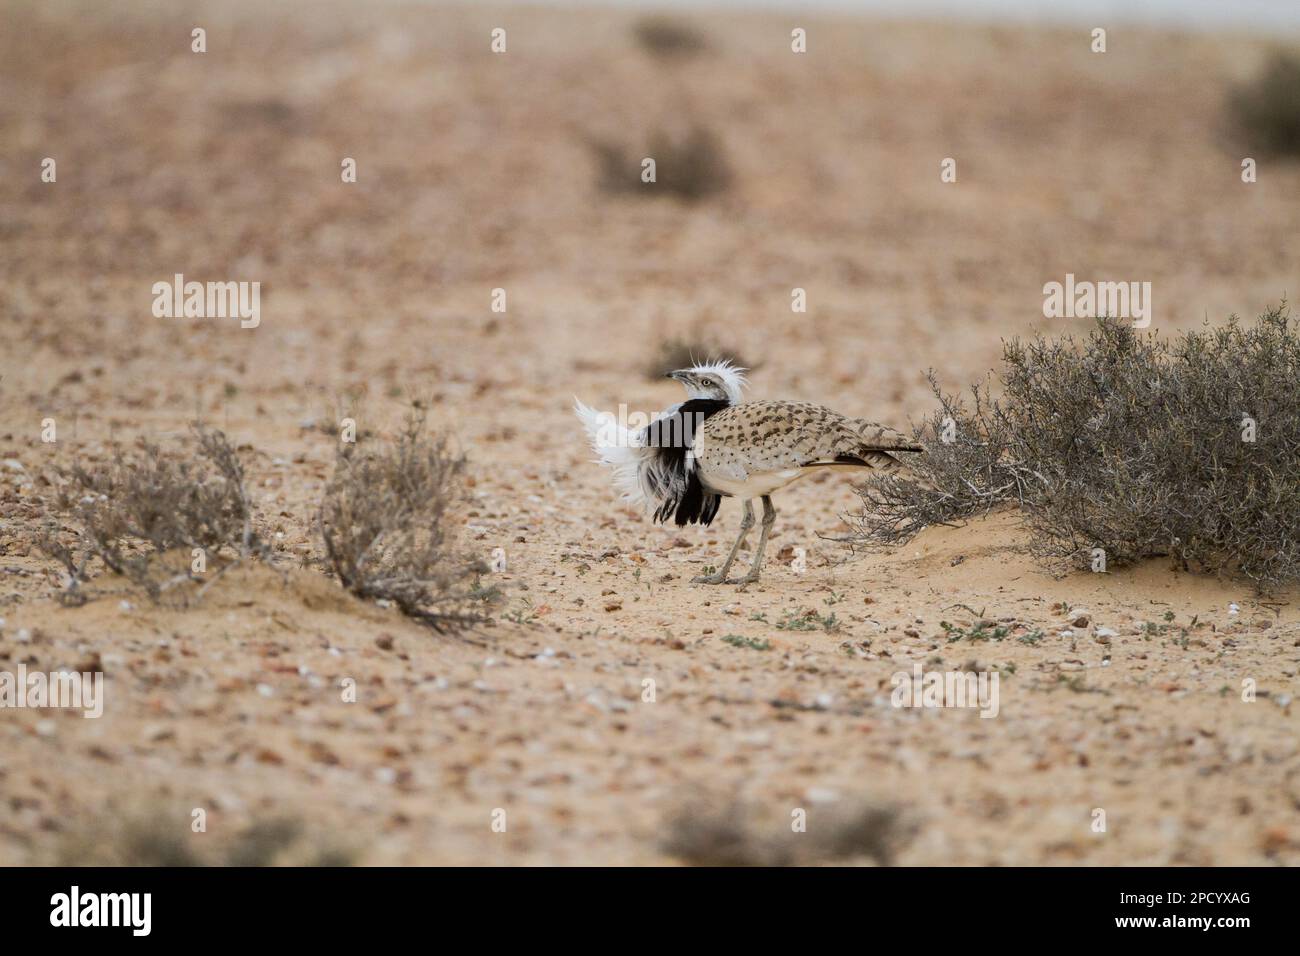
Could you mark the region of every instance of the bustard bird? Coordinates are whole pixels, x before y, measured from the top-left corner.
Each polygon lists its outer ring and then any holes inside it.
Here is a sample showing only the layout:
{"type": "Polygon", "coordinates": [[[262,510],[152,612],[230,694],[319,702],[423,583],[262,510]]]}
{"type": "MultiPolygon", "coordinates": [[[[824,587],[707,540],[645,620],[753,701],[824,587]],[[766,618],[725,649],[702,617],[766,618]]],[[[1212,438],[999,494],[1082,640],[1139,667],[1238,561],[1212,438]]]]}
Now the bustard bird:
{"type": "Polygon", "coordinates": [[[658,522],[711,524],[723,497],[737,497],[744,502],[739,534],[721,568],[715,574],[694,578],[695,583],[724,584],[739,551],[755,522],[752,499],[762,498],[764,512],[750,570],[740,582],[742,586],[759,580],[766,545],[776,514],[770,495],[818,469],[868,469],[889,472],[905,466],[899,455],[924,450],[897,431],[872,422],[850,418],[819,405],[803,402],[771,401],[740,402],[744,371],[722,363],[712,363],[668,373],[686,386],[689,400],[666,410],[644,429],[610,431],[609,413],[597,413],[578,401],[576,409],[602,462],[614,470],[616,484],[631,502],[648,507],[658,522]]]}

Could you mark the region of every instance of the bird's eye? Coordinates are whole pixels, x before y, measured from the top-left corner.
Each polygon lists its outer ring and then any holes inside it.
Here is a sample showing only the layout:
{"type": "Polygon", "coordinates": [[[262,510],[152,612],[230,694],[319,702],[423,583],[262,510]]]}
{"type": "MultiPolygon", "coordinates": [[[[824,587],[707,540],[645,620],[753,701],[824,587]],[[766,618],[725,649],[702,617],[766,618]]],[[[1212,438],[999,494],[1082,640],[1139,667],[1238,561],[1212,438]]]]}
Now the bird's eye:
{"type": "Polygon", "coordinates": [[[710,378],[704,378],[701,383],[706,387],[712,387],[716,384],[714,380],[710,378]]]}

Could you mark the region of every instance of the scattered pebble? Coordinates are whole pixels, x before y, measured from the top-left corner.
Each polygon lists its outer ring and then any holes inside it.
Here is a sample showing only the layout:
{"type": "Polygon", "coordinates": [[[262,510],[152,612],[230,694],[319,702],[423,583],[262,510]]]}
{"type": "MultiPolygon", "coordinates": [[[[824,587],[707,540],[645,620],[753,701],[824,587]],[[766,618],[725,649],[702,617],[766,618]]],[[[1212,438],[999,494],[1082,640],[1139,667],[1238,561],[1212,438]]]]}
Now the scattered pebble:
{"type": "Polygon", "coordinates": [[[839,800],[839,792],[833,789],[824,787],[810,787],[805,792],[805,796],[808,801],[812,803],[833,803],[839,800]]]}

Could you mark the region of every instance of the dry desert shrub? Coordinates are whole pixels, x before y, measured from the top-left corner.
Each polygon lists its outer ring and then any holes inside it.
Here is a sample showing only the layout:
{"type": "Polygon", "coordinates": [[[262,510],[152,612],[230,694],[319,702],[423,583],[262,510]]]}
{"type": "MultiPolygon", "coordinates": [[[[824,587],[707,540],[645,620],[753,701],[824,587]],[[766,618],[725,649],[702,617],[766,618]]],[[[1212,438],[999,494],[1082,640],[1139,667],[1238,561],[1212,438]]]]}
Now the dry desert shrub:
{"type": "Polygon", "coordinates": [[[744,359],[737,353],[720,345],[704,331],[684,336],[671,336],[660,341],[654,349],[653,355],[643,368],[646,376],[653,380],[661,379],[670,372],[692,366],[698,361],[729,361],[732,365],[752,371],[756,366],[744,359]]]}
{"type": "Polygon", "coordinates": [[[1254,81],[1234,89],[1229,99],[1229,118],[1251,146],[1275,155],[1300,157],[1300,54],[1279,52],[1274,54],[1254,81]]]}
{"type": "Polygon", "coordinates": [[[79,526],[71,543],[54,528],[47,528],[38,539],[38,546],[65,566],[70,580],[62,597],[67,604],[86,600],[81,589],[90,559],[97,558],[112,571],[142,587],[154,601],[179,584],[209,585],[236,561],[267,554],[267,547],[253,526],[253,507],[247,491],[242,463],[223,431],[195,423],[193,454],[173,454],[142,438],[131,455],[117,448],[108,464],[89,467],[77,464],[60,472],[56,507],[72,515],[79,526]],[[202,572],[193,571],[193,553],[197,549],[203,552],[202,572]],[[211,575],[206,570],[207,561],[226,559],[211,575]],[[179,560],[167,561],[168,552],[183,552],[179,560]]]}
{"type": "Polygon", "coordinates": [[[633,37],[642,48],[654,56],[665,59],[687,58],[695,55],[708,48],[705,39],[694,27],[684,22],[663,16],[647,16],[637,21],[632,28],[633,37]]]}
{"type": "Polygon", "coordinates": [[[1032,532],[1032,550],[1054,566],[1093,567],[1095,549],[1101,549],[1108,565],[1167,555],[1183,568],[1243,574],[1264,589],[1300,578],[1300,418],[1294,391],[1300,376],[1300,339],[1284,303],[1246,327],[1233,315],[1225,325],[1182,334],[1172,342],[1112,320],[1101,320],[1085,339],[1041,337],[1005,343],[1000,398],[976,392],[969,406],[941,394],[939,411],[914,429],[927,453],[916,465],[924,484],[895,477],[872,480],[861,491],[867,509],[856,519],[855,540],[865,544],[897,544],[929,524],[956,521],[1001,504],[1020,508],[1032,532]]]}
{"type": "Polygon", "coordinates": [[[952,523],[1013,503],[1023,502],[1029,481],[1036,476],[1015,456],[1008,424],[990,393],[992,382],[972,385],[969,400],[943,392],[932,372],[927,377],[938,404],[931,416],[913,429],[914,438],[925,447],[925,455],[907,462],[914,468],[914,475],[899,474],[868,482],[858,490],[867,508],[852,517],[855,541],[877,545],[903,544],[926,526],[952,523]]]}
{"type": "Polygon", "coordinates": [[[673,136],[661,130],[651,136],[644,152],[634,155],[623,147],[607,142],[592,143],[600,170],[600,187],[610,194],[628,194],[646,197],[674,196],[688,202],[696,202],[723,192],[729,187],[732,178],[730,167],[719,138],[705,127],[696,124],[683,135],[673,136]],[[642,160],[651,157],[655,162],[655,182],[642,182],[642,160]]]}
{"type": "Polygon", "coordinates": [[[350,866],[356,861],[353,851],[312,832],[299,820],[290,816],[259,819],[229,834],[192,832],[190,817],[165,806],[136,807],[117,813],[99,813],[63,833],[55,848],[53,864],[64,866],[170,867],[232,866],[239,867],[298,866],[350,866]]]}
{"type": "Polygon", "coordinates": [[[847,801],[835,806],[815,808],[809,812],[804,832],[793,831],[790,818],[762,818],[739,802],[697,801],[669,817],[662,846],[665,853],[687,864],[697,866],[776,866],[807,865],[867,858],[882,866],[891,865],[897,853],[916,836],[920,823],[897,805],[869,800],[847,801]]]}
{"type": "Polygon", "coordinates": [[[460,502],[460,482],[465,460],[448,449],[446,439],[425,433],[425,411],[415,406],[408,415],[402,433],[392,443],[340,444],[333,475],[326,487],[320,511],[320,525],[328,563],[346,589],[364,599],[390,601],[404,613],[440,632],[480,621],[468,608],[473,598],[473,576],[485,569],[457,552],[452,527],[452,513],[460,502]]]}

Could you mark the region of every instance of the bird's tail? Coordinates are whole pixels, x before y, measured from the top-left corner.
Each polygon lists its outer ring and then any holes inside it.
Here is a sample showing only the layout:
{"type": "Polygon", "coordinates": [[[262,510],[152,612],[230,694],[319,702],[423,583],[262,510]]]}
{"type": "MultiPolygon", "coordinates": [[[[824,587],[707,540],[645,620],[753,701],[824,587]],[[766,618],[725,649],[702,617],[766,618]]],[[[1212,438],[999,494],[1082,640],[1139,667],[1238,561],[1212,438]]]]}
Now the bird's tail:
{"type": "Polygon", "coordinates": [[[914,439],[892,428],[862,419],[853,419],[853,427],[862,440],[864,445],[874,450],[891,453],[923,453],[925,449],[914,439]]]}
{"type": "Polygon", "coordinates": [[[650,505],[642,479],[643,466],[654,450],[646,446],[638,433],[624,427],[613,413],[597,411],[574,397],[574,410],[585,430],[597,462],[611,469],[614,485],[629,503],[643,508],[650,505]]]}
{"type": "Polygon", "coordinates": [[[887,426],[857,418],[854,425],[863,442],[863,457],[870,456],[872,467],[886,473],[900,473],[907,481],[925,488],[934,489],[935,485],[922,465],[925,448],[915,439],[887,426]]]}

